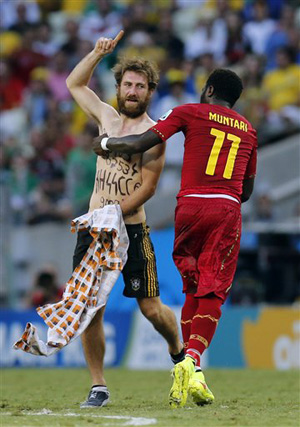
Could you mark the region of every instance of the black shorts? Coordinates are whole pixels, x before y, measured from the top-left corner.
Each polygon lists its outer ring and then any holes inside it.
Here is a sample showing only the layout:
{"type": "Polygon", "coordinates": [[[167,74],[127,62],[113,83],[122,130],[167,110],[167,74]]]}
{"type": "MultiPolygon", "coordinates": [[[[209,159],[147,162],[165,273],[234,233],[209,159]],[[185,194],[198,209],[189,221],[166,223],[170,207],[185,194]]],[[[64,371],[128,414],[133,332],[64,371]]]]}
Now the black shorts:
{"type": "MultiPolygon", "coordinates": [[[[128,258],[127,262],[122,271],[124,281],[125,285],[123,295],[134,298],[154,297],[159,296],[159,290],[156,265],[156,260],[153,246],[149,234],[149,227],[144,224],[135,224],[133,225],[127,224],[126,227],[129,239],[128,258]]],[[[82,259],[92,241],[92,237],[87,230],[77,232],[77,241],[73,257],[73,271],[82,259]]]]}

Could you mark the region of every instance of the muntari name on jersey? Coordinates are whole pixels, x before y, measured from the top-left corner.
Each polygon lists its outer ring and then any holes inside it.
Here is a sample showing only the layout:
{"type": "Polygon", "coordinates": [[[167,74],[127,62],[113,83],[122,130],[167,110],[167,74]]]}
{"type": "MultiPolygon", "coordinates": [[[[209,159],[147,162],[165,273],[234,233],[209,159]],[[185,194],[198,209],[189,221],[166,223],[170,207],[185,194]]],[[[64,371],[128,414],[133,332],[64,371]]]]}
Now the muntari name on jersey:
{"type": "Polygon", "coordinates": [[[247,123],[238,120],[230,117],[225,116],[215,113],[209,112],[209,120],[210,120],[229,126],[242,130],[246,132],[248,131],[248,127],[247,123]]]}

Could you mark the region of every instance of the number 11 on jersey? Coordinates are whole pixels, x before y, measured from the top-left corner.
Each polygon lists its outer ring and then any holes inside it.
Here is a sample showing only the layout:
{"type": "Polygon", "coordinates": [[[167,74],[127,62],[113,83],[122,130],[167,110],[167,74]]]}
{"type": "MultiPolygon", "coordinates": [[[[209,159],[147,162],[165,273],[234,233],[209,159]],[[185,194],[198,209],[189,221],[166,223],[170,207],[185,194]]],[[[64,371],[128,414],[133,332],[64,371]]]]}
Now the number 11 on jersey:
{"type": "Polygon", "coordinates": [[[230,133],[227,134],[224,132],[213,127],[210,132],[211,135],[215,136],[215,140],[209,157],[205,173],[208,175],[214,175],[219,155],[224,142],[225,138],[232,142],[229,152],[224,171],[223,176],[226,179],[231,179],[233,171],[234,165],[238,150],[241,140],[242,139],[230,133]]]}

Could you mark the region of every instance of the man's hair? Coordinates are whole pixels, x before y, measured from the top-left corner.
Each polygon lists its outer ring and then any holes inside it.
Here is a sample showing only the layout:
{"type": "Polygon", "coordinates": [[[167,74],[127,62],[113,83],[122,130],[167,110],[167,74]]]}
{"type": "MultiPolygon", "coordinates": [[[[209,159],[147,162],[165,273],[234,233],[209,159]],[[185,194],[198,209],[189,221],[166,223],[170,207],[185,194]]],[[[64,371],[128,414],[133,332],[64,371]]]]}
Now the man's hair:
{"type": "Polygon", "coordinates": [[[214,96],[217,98],[228,102],[230,104],[231,108],[239,98],[242,92],[243,88],[242,80],[240,78],[236,73],[230,70],[226,69],[215,69],[210,75],[206,83],[206,87],[210,86],[214,86],[214,96]]]}
{"type": "Polygon", "coordinates": [[[116,81],[118,85],[120,85],[124,74],[127,71],[132,71],[137,73],[141,73],[145,75],[147,79],[149,89],[154,90],[157,86],[159,79],[159,75],[157,67],[154,64],[147,60],[142,58],[132,58],[134,59],[126,58],[122,58],[112,69],[116,81]]]}

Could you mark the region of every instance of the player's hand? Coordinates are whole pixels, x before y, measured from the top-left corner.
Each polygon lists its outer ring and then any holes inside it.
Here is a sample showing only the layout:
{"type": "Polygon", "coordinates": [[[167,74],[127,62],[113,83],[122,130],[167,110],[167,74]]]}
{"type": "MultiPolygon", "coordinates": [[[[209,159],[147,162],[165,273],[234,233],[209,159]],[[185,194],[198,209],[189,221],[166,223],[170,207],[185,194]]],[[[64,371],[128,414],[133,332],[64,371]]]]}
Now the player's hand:
{"type": "Polygon", "coordinates": [[[103,138],[108,137],[107,133],[100,135],[97,137],[93,139],[92,146],[94,152],[98,155],[102,157],[107,158],[109,154],[109,151],[105,150],[103,150],[101,146],[101,142],[103,138]]]}
{"type": "Polygon", "coordinates": [[[102,57],[108,54],[112,53],[118,43],[122,38],[124,34],[124,30],[121,30],[115,38],[116,39],[106,38],[102,37],[98,39],[96,43],[93,51],[99,56],[102,57]]]}

